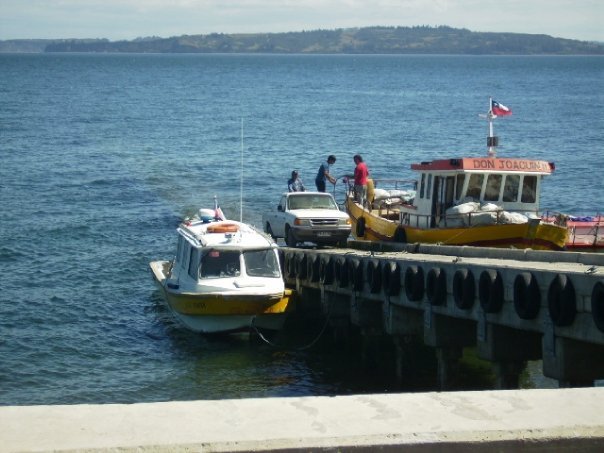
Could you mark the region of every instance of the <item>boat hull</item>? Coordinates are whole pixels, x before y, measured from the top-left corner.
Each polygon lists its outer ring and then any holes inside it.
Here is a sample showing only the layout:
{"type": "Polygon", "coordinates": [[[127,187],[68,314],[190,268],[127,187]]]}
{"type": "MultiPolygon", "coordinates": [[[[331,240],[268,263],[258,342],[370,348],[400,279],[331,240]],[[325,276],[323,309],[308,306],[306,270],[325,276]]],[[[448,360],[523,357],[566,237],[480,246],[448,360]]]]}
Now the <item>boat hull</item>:
{"type": "Polygon", "coordinates": [[[396,221],[382,218],[376,213],[364,209],[349,198],[347,202],[347,209],[351,219],[353,233],[357,238],[373,241],[384,241],[435,244],[508,248],[530,248],[538,250],[562,250],[566,244],[568,232],[566,228],[541,222],[532,222],[520,224],[509,224],[481,225],[469,227],[443,228],[417,228],[406,225],[401,225],[396,221]],[[359,228],[359,222],[364,226],[359,228]]]}
{"type": "Polygon", "coordinates": [[[288,311],[292,309],[292,290],[286,289],[283,293],[267,294],[248,293],[244,291],[197,293],[183,292],[171,287],[167,283],[166,275],[168,275],[170,262],[166,261],[157,261],[150,264],[154,280],[162,292],[167,306],[179,322],[192,331],[200,333],[223,333],[244,331],[256,328],[271,330],[278,330],[282,328],[288,311]]]}

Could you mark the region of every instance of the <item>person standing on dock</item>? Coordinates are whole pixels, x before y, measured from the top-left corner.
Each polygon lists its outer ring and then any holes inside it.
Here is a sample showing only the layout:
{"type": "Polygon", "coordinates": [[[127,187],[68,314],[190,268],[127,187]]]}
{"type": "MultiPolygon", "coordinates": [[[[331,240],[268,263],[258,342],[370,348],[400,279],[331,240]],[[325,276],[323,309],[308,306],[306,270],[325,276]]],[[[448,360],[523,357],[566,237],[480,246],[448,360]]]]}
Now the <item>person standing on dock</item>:
{"type": "Polygon", "coordinates": [[[288,181],[288,192],[301,192],[305,191],[305,188],[303,184],[301,179],[299,177],[298,171],[294,170],[295,171],[292,171],[291,177],[288,181]]]}
{"type": "Polygon", "coordinates": [[[363,160],[362,155],[356,154],[353,158],[356,165],[354,172],[354,193],[355,201],[365,207],[367,200],[367,184],[369,172],[366,164],[363,160]]]}
{"type": "Polygon", "coordinates": [[[318,192],[326,192],[326,181],[328,180],[335,186],[336,180],[330,173],[330,168],[336,161],[336,157],[333,155],[329,155],[326,162],[321,165],[315,180],[316,187],[318,192]]]}

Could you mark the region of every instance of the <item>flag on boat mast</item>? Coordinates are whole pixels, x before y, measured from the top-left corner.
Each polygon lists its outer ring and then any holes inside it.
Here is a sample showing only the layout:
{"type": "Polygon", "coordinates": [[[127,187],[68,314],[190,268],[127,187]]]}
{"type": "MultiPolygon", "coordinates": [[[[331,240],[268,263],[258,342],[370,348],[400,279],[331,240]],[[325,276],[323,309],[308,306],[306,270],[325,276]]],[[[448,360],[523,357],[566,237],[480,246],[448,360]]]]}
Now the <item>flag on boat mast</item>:
{"type": "Polygon", "coordinates": [[[218,204],[217,197],[218,196],[214,196],[214,216],[216,220],[226,220],[226,218],[224,214],[218,204]]]}
{"type": "Polygon", "coordinates": [[[496,101],[491,98],[490,112],[489,112],[493,117],[502,116],[508,116],[512,114],[512,110],[506,106],[496,101]]]}

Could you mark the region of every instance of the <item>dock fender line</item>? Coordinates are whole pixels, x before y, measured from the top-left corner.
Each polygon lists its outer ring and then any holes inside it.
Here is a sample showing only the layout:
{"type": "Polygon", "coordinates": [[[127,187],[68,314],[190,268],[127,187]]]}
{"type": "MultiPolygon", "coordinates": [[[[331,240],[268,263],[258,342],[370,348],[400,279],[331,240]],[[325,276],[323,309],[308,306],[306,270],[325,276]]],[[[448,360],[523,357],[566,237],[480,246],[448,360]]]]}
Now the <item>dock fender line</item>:
{"type": "Polygon", "coordinates": [[[294,253],[288,253],[286,256],[286,266],[287,276],[290,278],[294,278],[296,277],[296,273],[295,264],[296,254],[294,253]]]}
{"type": "Polygon", "coordinates": [[[429,270],[426,277],[426,295],[429,302],[433,305],[437,306],[445,304],[447,294],[446,287],[446,272],[442,269],[437,267],[429,270]]]}
{"type": "Polygon", "coordinates": [[[365,233],[366,225],[366,221],[364,217],[360,217],[357,221],[356,228],[356,235],[359,239],[360,238],[364,237],[365,233]]]}
{"type": "Polygon", "coordinates": [[[308,260],[308,277],[311,282],[318,282],[319,280],[319,256],[317,255],[309,255],[308,260]]]}
{"type": "Polygon", "coordinates": [[[400,292],[401,286],[401,267],[399,263],[395,261],[389,261],[384,265],[383,274],[383,279],[384,291],[387,295],[392,296],[398,296],[400,292]]]}
{"type": "Polygon", "coordinates": [[[504,298],[504,291],[503,280],[500,273],[495,270],[489,269],[484,271],[480,274],[478,288],[480,305],[486,313],[496,313],[500,311],[502,307],[504,298]]]}
{"type": "Polygon", "coordinates": [[[595,284],[592,291],[591,300],[591,309],[593,318],[595,323],[597,327],[600,331],[604,332],[604,283],[600,281],[595,284]]]}
{"type": "Polygon", "coordinates": [[[307,256],[306,253],[301,253],[296,255],[295,266],[295,270],[296,276],[300,279],[304,280],[307,278],[308,274],[307,256]]]}
{"type": "Polygon", "coordinates": [[[359,259],[351,258],[346,258],[346,264],[348,276],[348,280],[350,283],[352,289],[356,291],[361,291],[364,285],[363,274],[363,267],[359,259]]]}
{"type": "Polygon", "coordinates": [[[339,288],[347,288],[349,279],[348,276],[348,272],[347,265],[346,261],[344,257],[337,257],[335,263],[335,279],[338,284],[339,288]]]}
{"type": "Polygon", "coordinates": [[[423,298],[424,294],[424,275],[423,268],[419,266],[415,265],[409,265],[405,271],[404,281],[405,291],[406,296],[408,300],[413,301],[419,301],[423,298]]]}
{"type": "Polygon", "coordinates": [[[557,274],[550,284],[547,297],[550,317],[554,324],[559,327],[571,325],[575,319],[576,311],[576,296],[574,287],[571,280],[564,274],[557,274]]]}
{"type": "Polygon", "coordinates": [[[407,237],[405,228],[402,226],[398,226],[395,231],[393,237],[393,242],[400,243],[407,243],[407,237]]]}
{"type": "Polygon", "coordinates": [[[377,293],[381,290],[382,286],[382,275],[381,262],[378,260],[369,260],[367,264],[367,279],[370,289],[371,293],[377,293]]]}
{"type": "Polygon", "coordinates": [[[453,279],[453,295],[456,306],[461,309],[469,309],[473,307],[475,296],[475,279],[472,272],[468,269],[460,269],[455,272],[453,279]]]}
{"type": "Polygon", "coordinates": [[[335,275],[334,269],[335,267],[335,262],[333,257],[322,257],[320,260],[320,266],[319,271],[320,279],[321,283],[328,285],[333,284],[335,275]]]}
{"type": "Polygon", "coordinates": [[[524,272],[516,275],[514,282],[514,293],[513,298],[515,310],[517,314],[521,319],[530,320],[535,319],[539,313],[541,302],[541,296],[539,287],[536,279],[530,272],[524,272]]]}

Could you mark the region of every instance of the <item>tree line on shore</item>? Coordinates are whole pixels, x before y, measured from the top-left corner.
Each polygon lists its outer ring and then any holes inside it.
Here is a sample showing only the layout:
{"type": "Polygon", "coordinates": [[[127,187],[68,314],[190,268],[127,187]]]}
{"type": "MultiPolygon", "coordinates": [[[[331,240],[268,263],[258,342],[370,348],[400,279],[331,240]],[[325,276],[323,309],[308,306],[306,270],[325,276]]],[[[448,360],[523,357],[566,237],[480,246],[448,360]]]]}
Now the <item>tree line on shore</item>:
{"type": "Polygon", "coordinates": [[[167,38],[151,37],[120,41],[112,41],[104,39],[13,40],[0,41],[0,52],[86,52],[109,53],[238,53],[321,54],[457,54],[480,55],[604,55],[604,43],[557,38],[542,34],[479,32],[442,26],[437,27],[418,26],[414,27],[373,27],[276,33],[231,34],[215,33],[203,35],[185,35],[167,38]]]}

